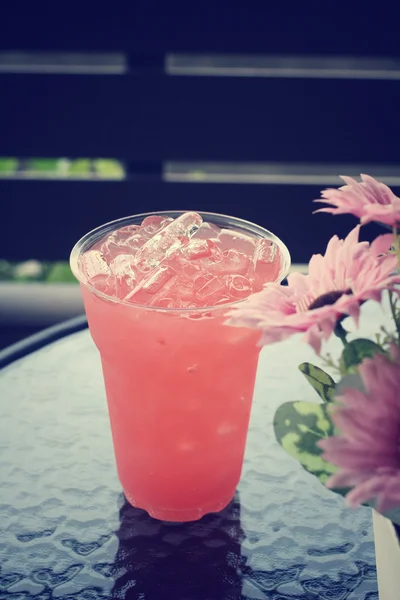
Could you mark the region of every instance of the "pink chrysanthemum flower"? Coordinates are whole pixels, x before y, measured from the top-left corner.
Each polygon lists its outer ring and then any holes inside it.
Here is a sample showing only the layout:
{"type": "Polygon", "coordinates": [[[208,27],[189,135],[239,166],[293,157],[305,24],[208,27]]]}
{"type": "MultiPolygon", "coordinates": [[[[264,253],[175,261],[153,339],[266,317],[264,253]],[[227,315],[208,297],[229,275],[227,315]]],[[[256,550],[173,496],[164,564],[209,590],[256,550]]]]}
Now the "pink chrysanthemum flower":
{"type": "Polygon", "coordinates": [[[292,273],[288,278],[288,286],[272,283],[267,284],[262,291],[251,296],[228,313],[230,325],[248,327],[260,329],[262,333],[260,344],[264,345],[283,340],[296,333],[304,332],[306,341],[319,353],[322,341],[328,339],[334,330],[338,320],[344,316],[351,315],[357,323],[361,303],[369,298],[380,302],[383,289],[393,289],[396,283],[400,283],[400,275],[392,275],[397,266],[397,258],[392,254],[386,254],[394,240],[392,234],[381,235],[371,243],[358,241],[360,225],[349,233],[346,239],[342,240],[335,236],[329,241],[325,255],[314,255],[309,264],[309,274],[292,273]]]}
{"type": "Polygon", "coordinates": [[[333,206],[320,209],[315,212],[325,212],[335,214],[352,214],[359,218],[361,223],[363,224],[373,221],[379,222],[393,227],[400,224],[400,199],[392,191],[389,187],[370,176],[361,174],[361,183],[350,177],[341,176],[346,185],[336,189],[327,189],[320,193],[323,198],[314,201],[330,204],[333,206]]]}
{"type": "Polygon", "coordinates": [[[393,346],[391,353],[391,358],[378,354],[369,359],[365,359],[358,369],[365,392],[355,389],[345,389],[337,399],[339,404],[332,410],[332,419],[340,434],[323,440],[318,444],[324,451],[324,459],[339,467],[339,471],[328,479],[327,486],[331,488],[352,488],[346,497],[347,504],[353,507],[368,501],[373,501],[378,512],[386,512],[400,505],[400,365],[399,347],[393,346]]]}

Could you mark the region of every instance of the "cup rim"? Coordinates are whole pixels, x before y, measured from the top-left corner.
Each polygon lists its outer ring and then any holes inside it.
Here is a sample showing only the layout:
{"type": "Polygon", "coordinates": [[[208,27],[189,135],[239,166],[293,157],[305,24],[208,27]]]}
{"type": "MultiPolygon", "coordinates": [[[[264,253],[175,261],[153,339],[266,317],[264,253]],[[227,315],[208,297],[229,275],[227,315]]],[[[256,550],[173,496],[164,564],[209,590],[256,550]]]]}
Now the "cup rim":
{"type": "Polygon", "coordinates": [[[238,230],[245,230],[257,237],[271,240],[278,246],[282,257],[282,266],[278,278],[271,283],[279,283],[288,276],[291,264],[291,257],[288,249],[284,242],[269,230],[256,224],[241,218],[223,214],[205,211],[181,210],[165,210],[136,214],[109,221],[91,230],[79,239],[73,247],[70,256],[70,265],[72,272],[80,284],[85,286],[91,293],[105,301],[135,309],[142,309],[172,314],[205,313],[218,310],[227,310],[245,301],[251,294],[245,298],[214,306],[187,308],[171,308],[137,304],[109,296],[98,290],[86,280],[79,267],[79,257],[97,241],[104,237],[108,233],[127,225],[132,224],[132,221],[141,220],[149,216],[163,215],[168,216],[178,216],[186,212],[196,212],[202,216],[204,220],[213,223],[213,219],[227,221],[227,225],[237,226],[238,230]]]}

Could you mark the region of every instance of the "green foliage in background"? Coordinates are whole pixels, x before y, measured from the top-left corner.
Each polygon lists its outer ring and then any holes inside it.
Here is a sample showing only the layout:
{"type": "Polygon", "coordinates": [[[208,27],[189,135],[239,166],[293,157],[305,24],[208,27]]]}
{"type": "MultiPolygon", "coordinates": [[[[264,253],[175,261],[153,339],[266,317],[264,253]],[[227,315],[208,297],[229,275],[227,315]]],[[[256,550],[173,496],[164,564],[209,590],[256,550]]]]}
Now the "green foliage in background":
{"type": "Polygon", "coordinates": [[[30,260],[20,263],[12,263],[4,260],[0,260],[0,282],[8,282],[23,283],[31,282],[54,283],[77,283],[73,275],[67,262],[41,262],[34,260],[30,260]]]}
{"type": "Polygon", "coordinates": [[[95,173],[102,178],[117,179],[123,179],[125,176],[125,172],[122,163],[116,160],[106,159],[98,159],[93,161],[95,173]]]}
{"type": "Polygon", "coordinates": [[[78,283],[71,271],[69,264],[66,262],[58,262],[49,265],[48,271],[45,280],[50,283],[78,283]]]}
{"type": "Polygon", "coordinates": [[[96,159],[80,158],[76,159],[58,158],[54,159],[44,158],[38,158],[22,160],[16,158],[0,158],[0,177],[12,177],[16,176],[24,178],[45,178],[74,179],[78,178],[87,179],[125,179],[125,170],[123,164],[119,161],[112,159],[106,159],[102,158],[96,159]]]}
{"type": "Polygon", "coordinates": [[[19,161],[15,158],[0,158],[0,174],[13,174],[17,171],[19,161]]]}
{"type": "Polygon", "coordinates": [[[56,173],[60,168],[60,160],[54,159],[29,159],[23,165],[26,171],[38,172],[39,173],[56,173]]]}
{"type": "Polygon", "coordinates": [[[75,159],[77,160],[70,161],[69,168],[69,174],[72,175],[86,175],[90,173],[91,171],[91,161],[88,159],[75,159]]]}

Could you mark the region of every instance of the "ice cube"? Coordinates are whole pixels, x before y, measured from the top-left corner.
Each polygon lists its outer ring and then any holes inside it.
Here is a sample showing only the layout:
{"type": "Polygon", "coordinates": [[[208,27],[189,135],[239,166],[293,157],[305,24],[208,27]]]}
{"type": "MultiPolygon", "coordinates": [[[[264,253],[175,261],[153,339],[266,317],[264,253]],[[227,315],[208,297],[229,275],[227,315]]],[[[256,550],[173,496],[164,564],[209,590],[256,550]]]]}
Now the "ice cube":
{"type": "Polygon", "coordinates": [[[119,255],[128,253],[132,250],[124,243],[119,243],[115,242],[112,238],[108,238],[101,246],[101,251],[104,257],[109,264],[119,255]]]}
{"type": "Polygon", "coordinates": [[[161,266],[153,272],[147,277],[146,277],[126,296],[125,300],[129,301],[136,304],[147,305],[151,305],[154,300],[155,294],[161,290],[169,280],[175,276],[176,272],[169,266],[161,266]]]}
{"type": "Polygon", "coordinates": [[[178,236],[166,251],[165,256],[166,260],[167,259],[173,256],[177,251],[181,250],[187,245],[189,241],[189,237],[185,236],[178,236]]]}
{"type": "Polygon", "coordinates": [[[139,231],[140,231],[140,225],[128,225],[117,230],[112,233],[109,239],[117,243],[123,243],[127,239],[139,231]]]}
{"type": "Polygon", "coordinates": [[[114,297],[116,296],[116,282],[114,276],[104,275],[97,275],[90,280],[91,284],[99,291],[109,296],[114,297]]]}
{"type": "MultiPolygon", "coordinates": [[[[156,294],[150,305],[167,308],[189,308],[197,306],[195,292],[193,286],[193,278],[188,278],[182,270],[177,271],[173,269],[175,272],[174,276],[167,281],[160,290],[156,294]]],[[[163,269],[168,265],[163,261],[163,269]]]]}
{"type": "Polygon", "coordinates": [[[227,275],[226,278],[226,282],[229,295],[234,299],[241,299],[245,298],[250,295],[253,291],[253,285],[250,279],[244,276],[240,275],[227,275]]]}
{"type": "Polygon", "coordinates": [[[100,275],[110,275],[110,271],[109,267],[107,263],[104,259],[102,252],[95,250],[89,250],[82,255],[80,259],[80,267],[83,273],[87,279],[92,280],[95,276],[100,275]]]}
{"type": "Polygon", "coordinates": [[[255,248],[256,243],[256,239],[246,235],[239,232],[233,231],[226,229],[222,229],[218,237],[220,243],[223,250],[227,250],[234,249],[244,254],[252,256],[255,248]]]}
{"type": "Polygon", "coordinates": [[[110,264],[111,271],[115,277],[117,296],[122,299],[127,296],[129,292],[133,290],[140,280],[140,275],[136,268],[134,256],[130,254],[120,254],[110,264]]]}
{"type": "Polygon", "coordinates": [[[168,217],[169,218],[159,215],[153,215],[145,218],[143,221],[141,226],[143,231],[151,237],[160,230],[173,221],[173,219],[168,217]]]}
{"type": "Polygon", "coordinates": [[[194,277],[193,284],[193,288],[196,293],[199,289],[200,289],[209,281],[215,277],[213,274],[201,271],[198,275],[194,277]]]}
{"type": "Polygon", "coordinates": [[[281,260],[279,248],[273,241],[265,239],[259,239],[257,243],[253,256],[253,267],[255,279],[255,290],[260,291],[265,283],[275,281],[278,279],[281,267],[281,260]]]}
{"type": "Polygon", "coordinates": [[[271,263],[276,259],[278,248],[276,244],[272,240],[264,239],[259,239],[257,242],[254,254],[255,261],[259,261],[271,263]]]}
{"type": "Polygon", "coordinates": [[[212,251],[212,247],[209,241],[210,240],[196,239],[193,238],[182,250],[182,254],[189,260],[196,260],[201,258],[205,258],[211,256],[212,251]]]}
{"type": "Polygon", "coordinates": [[[162,264],[166,266],[171,266],[179,275],[179,280],[192,279],[201,272],[201,266],[195,261],[191,261],[187,260],[179,250],[172,253],[168,258],[164,260],[162,264]]]}
{"type": "Polygon", "coordinates": [[[231,301],[228,295],[227,296],[226,284],[223,278],[219,278],[209,273],[203,273],[194,279],[194,287],[197,299],[197,306],[206,306],[208,307],[231,301]]]}
{"type": "Polygon", "coordinates": [[[175,263],[178,256],[178,251],[184,247],[190,239],[184,236],[179,236],[173,240],[173,241],[163,255],[163,259],[159,260],[159,256],[155,255],[141,257],[138,252],[136,255],[136,265],[139,271],[143,274],[148,274],[154,269],[162,263],[175,267],[175,263]]]}
{"type": "Polygon", "coordinates": [[[207,222],[203,222],[200,227],[195,233],[193,237],[196,239],[213,239],[218,238],[220,233],[221,229],[215,225],[207,222]]]}
{"type": "Polygon", "coordinates": [[[222,275],[235,274],[246,275],[250,272],[251,266],[251,262],[249,256],[240,252],[235,249],[231,249],[223,252],[221,261],[216,263],[212,268],[212,271],[216,274],[222,275]]]}
{"type": "Polygon", "coordinates": [[[121,254],[111,261],[110,265],[110,269],[113,274],[117,276],[125,276],[129,277],[133,279],[137,279],[137,275],[135,265],[135,260],[134,255],[130,254],[121,254]]]}
{"type": "Polygon", "coordinates": [[[203,300],[213,295],[218,294],[222,295],[221,292],[225,290],[225,282],[221,279],[212,275],[201,275],[194,281],[197,297],[203,300]]]}
{"type": "Polygon", "coordinates": [[[185,279],[181,279],[179,276],[176,282],[174,282],[173,291],[172,289],[174,295],[178,300],[186,303],[189,302],[195,302],[195,292],[193,284],[193,280],[185,279]]]}
{"type": "Polygon", "coordinates": [[[136,263],[139,269],[143,272],[148,272],[157,266],[170,254],[188,241],[188,240],[200,226],[202,222],[201,216],[196,213],[185,213],[170,223],[146,242],[138,251],[136,255],[136,263]]]}
{"type": "Polygon", "coordinates": [[[124,253],[128,253],[135,251],[146,243],[150,239],[151,235],[147,233],[138,225],[128,225],[111,233],[102,243],[100,247],[106,259],[110,262],[118,255],[124,253]]]}
{"type": "Polygon", "coordinates": [[[136,251],[140,248],[149,240],[149,236],[143,234],[143,232],[139,230],[125,240],[125,243],[128,248],[132,251],[136,251]]]}
{"type": "Polygon", "coordinates": [[[216,239],[214,240],[207,240],[207,244],[210,250],[210,255],[197,261],[197,264],[200,264],[204,270],[205,269],[212,268],[215,263],[219,263],[223,258],[223,254],[221,249],[216,239]]]}
{"type": "Polygon", "coordinates": [[[197,240],[192,238],[186,247],[182,248],[180,253],[181,257],[182,268],[188,275],[191,267],[193,276],[196,270],[200,270],[206,272],[210,270],[216,262],[222,261],[222,253],[220,247],[212,240],[197,240]]]}
{"type": "Polygon", "coordinates": [[[125,252],[129,251],[126,246],[126,243],[128,239],[136,234],[140,230],[140,226],[136,225],[130,225],[114,231],[97,244],[96,248],[100,249],[107,261],[109,262],[119,254],[125,252]]]}

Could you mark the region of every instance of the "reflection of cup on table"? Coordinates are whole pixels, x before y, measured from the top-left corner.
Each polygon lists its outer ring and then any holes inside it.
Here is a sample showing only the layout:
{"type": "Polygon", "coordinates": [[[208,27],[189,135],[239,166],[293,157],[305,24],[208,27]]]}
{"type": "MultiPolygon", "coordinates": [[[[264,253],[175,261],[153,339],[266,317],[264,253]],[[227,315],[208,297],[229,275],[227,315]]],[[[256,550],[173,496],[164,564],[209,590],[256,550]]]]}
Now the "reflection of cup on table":
{"type": "Polygon", "coordinates": [[[202,218],[196,213],[169,212],[150,216],[140,215],[109,223],[84,236],[72,250],[71,267],[80,282],[91,334],[101,354],[118,474],[126,496],[130,503],[145,510],[155,518],[172,521],[189,521],[224,508],[233,497],[241,472],[259,352],[257,331],[224,326],[225,314],[232,304],[260,289],[265,281],[279,281],[287,274],[290,258],[286,247],[274,236],[260,227],[236,218],[205,213],[202,218]]]}
{"type": "Polygon", "coordinates": [[[205,600],[229,598],[234,599],[242,598],[243,579],[247,570],[246,558],[241,552],[241,545],[245,538],[240,519],[240,498],[236,494],[234,499],[220,514],[209,514],[200,521],[188,523],[163,523],[155,521],[142,511],[136,510],[126,503],[120,508],[120,526],[116,533],[118,540],[118,548],[113,563],[114,585],[111,594],[112,598],[138,598],[164,600],[205,600]]]}

